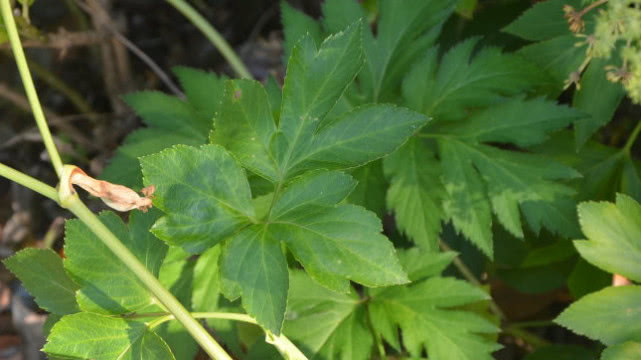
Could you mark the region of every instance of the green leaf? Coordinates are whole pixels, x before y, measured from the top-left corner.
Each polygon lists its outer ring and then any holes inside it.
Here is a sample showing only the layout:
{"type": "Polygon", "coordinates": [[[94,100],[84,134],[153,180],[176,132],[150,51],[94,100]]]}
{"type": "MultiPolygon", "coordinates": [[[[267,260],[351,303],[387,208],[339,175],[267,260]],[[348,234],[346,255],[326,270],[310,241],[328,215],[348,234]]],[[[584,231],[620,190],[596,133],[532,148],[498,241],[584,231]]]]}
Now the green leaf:
{"type": "Polygon", "coordinates": [[[619,344],[606,348],[602,354],[601,360],[630,360],[639,359],[641,356],[641,342],[633,342],[629,341],[621,344],[619,344]]]}
{"type": "Polygon", "coordinates": [[[437,0],[409,0],[402,3],[394,0],[380,0],[379,5],[380,18],[377,23],[376,39],[368,28],[365,32],[364,41],[364,49],[366,61],[366,67],[359,80],[372,83],[372,93],[371,97],[374,102],[395,100],[393,95],[397,92],[403,75],[407,73],[407,69],[430,47],[440,32],[442,25],[452,13],[456,5],[453,1],[437,0]],[[365,80],[366,76],[372,80],[365,80]]]}
{"type": "Polygon", "coordinates": [[[204,125],[201,129],[206,131],[210,129],[214,114],[219,110],[220,102],[224,92],[224,88],[225,76],[218,76],[214,73],[186,67],[179,66],[171,69],[178,78],[185,92],[187,98],[187,102],[194,108],[198,118],[191,121],[198,120],[198,123],[204,125]]]}
{"type": "MultiPolygon", "coordinates": [[[[64,266],[71,277],[80,287],[77,293],[77,300],[81,310],[109,314],[121,314],[138,310],[155,303],[154,299],[147,289],[130,270],[123,266],[121,262],[91,230],[79,220],[67,220],[65,231],[65,255],[64,266]]],[[[125,225],[119,217],[111,212],[104,212],[100,214],[99,218],[147,268],[152,274],[157,275],[166,252],[166,246],[149,232],[152,223],[159,216],[153,211],[146,214],[135,212],[131,213],[129,226],[125,225]]]]}
{"type": "Polygon", "coordinates": [[[641,286],[630,285],[630,286],[609,287],[602,290],[585,296],[571,305],[555,319],[555,322],[577,333],[602,342],[607,345],[612,345],[630,340],[641,341],[641,286]]]}
{"type": "Polygon", "coordinates": [[[289,145],[288,151],[281,160],[286,165],[282,167],[286,169],[291,156],[299,153],[306,147],[311,136],[348,86],[353,80],[362,65],[361,32],[361,24],[357,23],[349,27],[343,32],[331,36],[324,41],[318,49],[310,36],[305,36],[293,50],[289,61],[284,85],[279,127],[289,145]]]}
{"type": "Polygon", "coordinates": [[[536,74],[538,76],[542,76],[541,69],[545,73],[549,74],[553,81],[553,86],[559,94],[562,89],[564,82],[569,76],[573,72],[578,70],[585,57],[585,45],[581,46],[574,46],[579,40],[572,34],[568,34],[525,46],[517,51],[517,53],[540,67],[536,74]]]}
{"type": "Polygon", "coordinates": [[[201,252],[216,244],[247,223],[254,217],[254,210],[251,201],[251,194],[245,173],[222,147],[215,145],[205,145],[199,148],[184,146],[175,146],[159,153],[140,158],[146,186],[152,184],[156,187],[154,205],[167,214],[157,221],[152,230],[155,235],[170,244],[182,246],[186,250],[193,253],[201,252]]]}
{"type": "Polygon", "coordinates": [[[267,93],[259,82],[247,80],[235,80],[227,82],[223,104],[215,122],[215,130],[212,134],[212,143],[220,144],[233,154],[244,167],[264,178],[274,182],[278,179],[278,165],[275,158],[270,154],[270,143],[272,136],[276,129],[267,93]]]}
{"type": "Polygon", "coordinates": [[[313,279],[335,291],[348,292],[350,280],[372,287],[406,283],[408,279],[397,260],[393,246],[386,237],[381,234],[382,226],[375,214],[355,205],[344,205],[333,207],[311,205],[295,213],[290,213],[273,220],[269,227],[274,237],[283,240],[313,279]]]}
{"type": "Polygon", "coordinates": [[[432,151],[425,142],[419,139],[412,139],[405,145],[384,160],[385,171],[391,184],[387,193],[387,206],[395,212],[395,217],[398,228],[405,233],[417,244],[425,248],[434,250],[438,249],[438,238],[441,228],[441,222],[445,216],[442,207],[442,202],[446,195],[445,190],[439,178],[441,172],[440,163],[435,159],[432,151]]]}
{"type": "Polygon", "coordinates": [[[279,335],[285,313],[288,284],[288,275],[287,262],[281,250],[280,242],[271,234],[266,225],[253,225],[242,230],[236,234],[227,242],[222,254],[221,273],[224,294],[232,300],[242,294],[242,303],[248,314],[255,318],[260,324],[275,334],[279,335]]]}
{"type": "Polygon", "coordinates": [[[323,38],[322,30],[319,25],[314,19],[295,9],[284,0],[280,2],[281,6],[281,16],[283,27],[285,40],[283,44],[284,50],[284,59],[289,59],[292,52],[292,50],[300,39],[308,34],[313,39],[316,44],[320,44],[323,38]]]}
{"type": "Polygon", "coordinates": [[[322,23],[326,32],[331,33],[339,32],[346,27],[360,19],[365,19],[366,17],[365,11],[357,1],[327,0],[322,3],[321,5],[323,16],[322,23]]]}
{"type": "Polygon", "coordinates": [[[473,243],[486,254],[493,254],[491,223],[491,213],[489,200],[486,194],[486,188],[473,167],[470,158],[461,147],[452,142],[443,141],[438,143],[443,172],[443,183],[448,195],[443,203],[443,207],[446,215],[452,222],[457,232],[462,233],[473,243]]]}
{"type": "Polygon", "coordinates": [[[604,68],[608,64],[608,59],[592,59],[580,81],[581,88],[576,90],[573,97],[573,106],[577,109],[587,113],[589,116],[575,123],[575,140],[577,150],[581,148],[590,137],[602,126],[610,122],[625,93],[623,87],[619,84],[607,80],[604,68]]]}
{"type": "Polygon", "coordinates": [[[62,260],[58,255],[49,249],[42,249],[28,248],[20,251],[12,257],[3,260],[4,265],[14,274],[19,278],[25,287],[34,297],[39,306],[43,309],[55,314],[62,315],[74,313],[79,311],[78,305],[75,298],[75,293],[78,287],[69,277],[64,270],[62,260]]]}
{"type": "Polygon", "coordinates": [[[179,67],[174,69],[187,95],[186,101],[157,92],[140,92],[127,95],[125,99],[147,125],[147,128],[137,130],[128,136],[125,140],[101,175],[101,179],[135,188],[142,188],[142,180],[139,162],[136,158],[154,153],[176,144],[197,145],[206,143],[208,134],[213,124],[214,113],[219,109],[220,99],[224,91],[223,78],[219,78],[215,74],[183,67],[179,67]]]}
{"type": "Polygon", "coordinates": [[[550,0],[539,2],[527,10],[517,19],[504,28],[503,31],[520,37],[524,39],[533,41],[550,39],[556,37],[571,34],[563,10],[564,5],[571,5],[579,12],[585,2],[579,0],[550,0]]]}
{"type": "Polygon", "coordinates": [[[310,359],[369,360],[373,341],[372,334],[366,321],[366,315],[363,303],[353,289],[348,293],[337,293],[320,286],[311,280],[302,271],[292,271],[290,278],[291,286],[288,301],[287,316],[283,331],[288,337],[297,343],[310,359]]]}
{"type": "Polygon", "coordinates": [[[79,313],[64,316],[53,328],[43,351],[50,355],[73,359],[80,359],[111,360],[115,359],[130,360],[175,360],[174,356],[165,342],[158,336],[147,328],[144,323],[89,313],[79,313]]]}
{"type": "Polygon", "coordinates": [[[483,48],[472,58],[472,53],[480,38],[473,38],[458,44],[447,52],[439,63],[436,48],[432,48],[406,75],[403,84],[403,95],[410,108],[432,116],[438,121],[459,119],[468,114],[467,109],[482,107],[500,102],[506,96],[517,94],[529,89],[545,80],[545,76],[541,76],[537,67],[517,55],[502,52],[496,48],[483,48]]]}
{"type": "Polygon", "coordinates": [[[173,133],[163,129],[149,128],[143,128],[135,131],[128,136],[103,171],[100,177],[110,182],[138,189],[143,188],[140,164],[138,158],[158,152],[168,147],[180,144],[197,146],[203,144],[205,141],[203,137],[192,137],[178,133],[173,133]]]}
{"type": "Polygon", "coordinates": [[[635,160],[629,156],[625,156],[623,163],[623,168],[621,176],[621,182],[620,186],[621,192],[625,193],[633,198],[637,201],[641,201],[641,181],[640,168],[639,162],[635,160]]]}
{"type": "Polygon", "coordinates": [[[358,108],[345,114],[340,118],[318,130],[308,148],[297,156],[293,155],[288,168],[291,173],[298,173],[310,169],[318,168],[343,169],[358,166],[380,158],[394,151],[422,126],[427,122],[429,118],[403,108],[399,108],[389,105],[373,105],[358,108]]]}
{"type": "Polygon", "coordinates": [[[408,250],[399,251],[399,258],[411,281],[417,281],[432,276],[439,275],[452,261],[458,254],[450,251],[446,252],[428,252],[418,248],[412,248],[408,250]]]}
{"type": "Polygon", "coordinates": [[[335,171],[321,171],[317,172],[310,172],[296,178],[291,181],[274,204],[270,215],[270,219],[277,219],[289,216],[294,216],[307,206],[317,205],[320,206],[332,206],[340,202],[347,197],[350,192],[355,188],[356,182],[352,177],[344,173],[335,171]]]}
{"type": "MultiPolygon", "coordinates": [[[[448,309],[489,299],[485,292],[463,281],[450,278],[433,277],[410,286],[388,288],[374,296],[370,305],[374,329],[389,328],[398,325],[402,332],[403,344],[412,356],[419,357],[425,348],[429,357],[437,359],[470,360],[493,359],[491,353],[501,347],[481,334],[495,334],[499,328],[479,316],[467,311],[448,309]]],[[[392,344],[398,342],[395,331],[393,335],[382,331],[383,337],[392,344]]]]}
{"type": "Polygon", "coordinates": [[[218,264],[221,252],[221,246],[216,246],[204,252],[199,258],[194,269],[193,290],[192,302],[194,311],[205,312],[217,310],[220,288],[219,264],[218,264]]]}
{"type": "Polygon", "coordinates": [[[347,202],[357,205],[362,206],[369,210],[374,212],[381,218],[385,215],[386,207],[385,200],[385,196],[388,186],[384,173],[382,161],[375,161],[363,166],[359,167],[350,172],[353,177],[357,180],[357,187],[348,195],[347,202]]]}
{"type": "Polygon", "coordinates": [[[573,199],[568,197],[562,197],[550,202],[546,201],[528,201],[521,203],[521,208],[531,229],[538,235],[543,227],[547,228],[550,232],[569,238],[575,238],[580,236],[580,231],[576,209],[577,202],[573,199]]]}
{"type": "Polygon", "coordinates": [[[580,204],[578,208],[580,222],[583,231],[589,241],[574,241],[575,246],[583,258],[592,264],[611,273],[616,273],[637,281],[641,281],[641,268],[639,264],[641,260],[641,205],[631,198],[622,194],[617,194],[616,204],[601,202],[585,202],[580,204]]]}
{"type": "Polygon", "coordinates": [[[464,121],[437,127],[436,131],[450,134],[454,134],[460,138],[483,142],[513,143],[521,147],[525,147],[544,142],[549,132],[561,129],[566,127],[575,120],[583,118],[583,114],[576,110],[565,106],[559,106],[555,102],[540,98],[529,100],[516,97],[477,113],[464,121]]]}

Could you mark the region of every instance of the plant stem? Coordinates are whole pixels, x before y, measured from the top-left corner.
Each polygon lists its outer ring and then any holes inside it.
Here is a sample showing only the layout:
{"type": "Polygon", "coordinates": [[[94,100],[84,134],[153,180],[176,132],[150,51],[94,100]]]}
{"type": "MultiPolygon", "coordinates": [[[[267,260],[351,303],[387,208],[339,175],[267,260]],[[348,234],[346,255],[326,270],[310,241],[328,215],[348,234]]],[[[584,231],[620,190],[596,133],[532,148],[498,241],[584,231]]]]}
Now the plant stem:
{"type": "Polygon", "coordinates": [[[63,164],[56,148],[45,118],[43,110],[41,105],[28,67],[26,58],[20,40],[9,0],[0,0],[0,9],[13,52],[32,111],[46,148],[54,168],[58,176],[61,176],[63,164]]]}
{"type": "MultiPolygon", "coordinates": [[[[307,360],[307,358],[286,336],[281,333],[279,336],[277,336],[266,330],[266,341],[274,345],[278,350],[286,359],[295,360],[301,359],[307,360]]],[[[206,319],[217,319],[230,320],[248,323],[258,325],[255,319],[246,314],[213,312],[195,312],[190,314],[193,318],[206,319]]],[[[153,328],[167,321],[175,319],[174,315],[169,314],[153,321],[148,324],[149,328],[153,328]]]]}
{"type": "Polygon", "coordinates": [[[641,121],[639,121],[633,130],[631,134],[627,140],[623,148],[622,147],[622,151],[626,156],[630,156],[630,152],[633,145],[635,141],[641,130],[641,121]]]}
{"type": "Polygon", "coordinates": [[[193,318],[190,314],[174,296],[162,286],[162,285],[148,270],[82,202],[76,194],[63,199],[68,209],[89,227],[94,234],[99,237],[108,248],[128,267],[156,298],[186,329],[191,335],[213,359],[220,360],[233,360],[225,351],[211,336],[201,324],[193,318]]]}
{"type": "Polygon", "coordinates": [[[546,340],[537,335],[530,332],[517,327],[508,327],[503,329],[503,332],[517,338],[519,338],[536,348],[550,345],[550,343],[546,340]]]}
{"type": "MultiPolygon", "coordinates": [[[[456,267],[466,280],[473,284],[477,286],[481,286],[481,283],[463,261],[457,256],[453,261],[454,266],[456,267]]],[[[489,305],[490,309],[500,320],[504,320],[505,316],[499,306],[495,303],[493,299],[490,299],[489,305]]],[[[439,241],[439,245],[443,251],[453,251],[443,240],[439,241]]]]}
{"type": "Polygon", "coordinates": [[[176,8],[179,11],[202,32],[221,53],[226,60],[227,60],[234,71],[242,78],[251,79],[253,78],[251,74],[234,51],[227,42],[214,27],[209,24],[208,21],[184,0],[165,0],[170,4],[176,8]]]}
{"type": "Polygon", "coordinates": [[[56,189],[26,174],[0,163],[0,175],[8,179],[26,187],[36,192],[57,202],[59,201],[58,193],[57,193],[56,189]]]}

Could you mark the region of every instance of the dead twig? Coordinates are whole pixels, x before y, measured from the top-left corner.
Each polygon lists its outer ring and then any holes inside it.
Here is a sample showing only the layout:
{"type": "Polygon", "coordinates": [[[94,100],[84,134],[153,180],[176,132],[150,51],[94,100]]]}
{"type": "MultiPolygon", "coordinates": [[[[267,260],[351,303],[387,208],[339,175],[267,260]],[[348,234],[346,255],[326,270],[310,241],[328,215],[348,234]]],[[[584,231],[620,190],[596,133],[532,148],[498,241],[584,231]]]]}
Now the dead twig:
{"type": "MultiPolygon", "coordinates": [[[[75,142],[90,149],[96,148],[95,142],[88,139],[79,131],[68,122],[51,110],[46,107],[43,109],[50,125],[56,127],[62,131],[67,135],[75,142]]],[[[0,83],[0,97],[10,102],[20,109],[26,112],[32,112],[28,101],[25,96],[11,89],[5,83],[0,83]]]]}
{"type": "MultiPolygon", "coordinates": [[[[69,32],[62,28],[56,33],[49,33],[46,38],[42,40],[34,39],[25,39],[22,43],[23,47],[40,48],[49,48],[61,50],[64,52],[73,47],[84,46],[88,46],[103,43],[111,38],[111,34],[107,33],[102,33],[91,31],[69,32]]],[[[0,49],[10,49],[10,44],[7,42],[0,45],[0,49]]]]}
{"type": "MultiPolygon", "coordinates": [[[[114,38],[128,49],[149,67],[168,88],[173,93],[177,96],[184,99],[185,95],[171,79],[169,75],[161,69],[159,65],[150,57],[128,39],[109,21],[104,21],[103,24],[105,28],[113,34],[114,38]]],[[[93,10],[86,4],[78,0],[78,5],[84,10],[89,13],[93,10]]],[[[101,8],[101,11],[105,13],[103,17],[107,16],[105,10],[101,8]]],[[[96,0],[88,0],[94,2],[96,0]]],[[[98,3],[97,6],[101,6],[98,3]]]]}

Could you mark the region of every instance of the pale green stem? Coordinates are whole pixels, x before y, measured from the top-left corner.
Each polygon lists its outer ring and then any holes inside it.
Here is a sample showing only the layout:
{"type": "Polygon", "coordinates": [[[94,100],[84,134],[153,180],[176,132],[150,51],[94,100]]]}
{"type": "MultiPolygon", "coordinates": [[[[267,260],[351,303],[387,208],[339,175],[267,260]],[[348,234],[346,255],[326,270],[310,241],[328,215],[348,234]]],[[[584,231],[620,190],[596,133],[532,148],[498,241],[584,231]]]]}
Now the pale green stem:
{"type": "Polygon", "coordinates": [[[207,353],[208,355],[217,360],[233,360],[225,351],[211,336],[198,321],[196,321],[177,299],[168,291],[161,284],[148,270],[113,234],[82,202],[77,195],[72,195],[62,199],[66,207],[83,222],[94,234],[100,238],[103,242],[130,271],[132,271],[154,296],[168,311],[172,313],[172,317],[178,320],[207,353]]]}
{"type": "MultiPolygon", "coordinates": [[[[467,280],[471,283],[476,286],[481,286],[481,283],[463,261],[457,256],[453,260],[453,264],[462,275],[467,280]]],[[[504,320],[506,318],[505,315],[498,305],[494,301],[493,299],[490,299],[489,304],[490,309],[500,320],[504,320]]],[[[439,243],[440,248],[444,251],[452,251],[448,244],[441,240],[439,243]]]]}
{"type": "Polygon", "coordinates": [[[623,148],[622,147],[622,152],[628,156],[630,156],[630,152],[633,145],[635,141],[641,130],[641,121],[639,121],[633,130],[631,134],[627,140],[623,148]]]}
{"type": "Polygon", "coordinates": [[[28,175],[14,169],[1,163],[0,164],[0,175],[8,179],[26,187],[36,192],[57,202],[58,202],[59,198],[56,189],[28,175]]]}
{"type": "MultiPolygon", "coordinates": [[[[307,358],[285,335],[281,334],[277,336],[266,330],[266,341],[274,345],[277,349],[286,359],[297,360],[307,360],[307,358]]],[[[215,319],[230,320],[248,323],[258,325],[255,319],[246,314],[213,312],[195,312],[190,314],[195,318],[204,319],[215,319]]],[[[169,314],[153,321],[148,324],[149,328],[153,328],[165,322],[175,319],[174,315],[169,314]]]]}
{"type": "Polygon", "coordinates": [[[63,164],[56,148],[45,118],[44,113],[37,94],[27,63],[27,61],[20,40],[9,0],[0,0],[0,9],[10,43],[22,80],[32,111],[46,148],[54,168],[58,176],[61,177],[63,164]]]}
{"type": "Polygon", "coordinates": [[[167,0],[167,2],[173,6],[179,11],[207,37],[229,63],[232,68],[241,78],[252,79],[252,76],[243,63],[228,43],[212,25],[199,13],[184,0],[167,0]]]}

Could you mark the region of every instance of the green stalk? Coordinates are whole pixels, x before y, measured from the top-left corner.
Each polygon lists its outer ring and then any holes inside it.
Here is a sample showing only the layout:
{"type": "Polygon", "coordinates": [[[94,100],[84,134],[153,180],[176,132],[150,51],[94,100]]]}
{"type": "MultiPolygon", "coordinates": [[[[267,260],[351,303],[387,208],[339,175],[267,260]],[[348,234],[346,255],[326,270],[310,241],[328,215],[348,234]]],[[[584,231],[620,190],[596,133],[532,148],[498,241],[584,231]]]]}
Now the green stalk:
{"type": "Polygon", "coordinates": [[[631,149],[638,135],[641,130],[641,121],[639,121],[633,130],[631,134],[627,140],[623,148],[622,147],[622,151],[627,157],[628,155],[629,158],[631,149]]]}
{"type": "Polygon", "coordinates": [[[13,17],[10,0],[0,0],[0,9],[28,98],[40,132],[57,174],[61,181],[58,192],[53,188],[11,168],[0,164],[0,174],[18,183],[28,187],[56,201],[63,207],[67,208],[90,228],[103,242],[137,277],[166,309],[181,323],[191,335],[214,360],[233,360],[204,328],[200,323],[196,321],[180,303],[115,236],[82,202],[72,189],[69,183],[70,172],[64,169],[73,169],[72,165],[64,166],[58,153],[48,128],[42,107],[39,101],[13,17]]]}
{"type": "MultiPolygon", "coordinates": [[[[308,360],[306,356],[283,334],[277,336],[266,330],[266,341],[276,347],[277,349],[285,359],[292,360],[308,360]]],[[[205,319],[209,318],[216,319],[230,320],[248,323],[258,325],[255,319],[246,314],[211,312],[195,312],[190,314],[195,318],[205,319]]],[[[148,324],[149,328],[153,328],[165,322],[175,319],[174,315],[166,315],[153,321],[148,324]]]]}
{"type": "Polygon", "coordinates": [[[209,24],[207,20],[184,0],[167,0],[167,2],[176,8],[180,12],[206,36],[216,48],[220,51],[223,56],[229,63],[232,68],[241,78],[252,79],[253,77],[231,47],[215,28],[209,24]]]}
{"type": "Polygon", "coordinates": [[[208,355],[217,360],[233,360],[225,351],[211,336],[198,321],[196,321],[177,299],[168,291],[161,284],[148,270],[113,234],[84,204],[77,195],[71,195],[62,200],[65,207],[87,225],[92,232],[98,236],[109,249],[127,266],[167,310],[172,313],[171,317],[178,320],[207,353],[208,355]]]}
{"type": "Polygon", "coordinates": [[[0,175],[8,179],[26,187],[36,192],[57,202],[59,202],[59,198],[56,189],[28,175],[14,169],[1,163],[0,164],[0,175]]]}
{"type": "Polygon", "coordinates": [[[16,25],[9,0],[0,0],[0,9],[13,52],[32,111],[46,148],[56,173],[60,177],[62,173],[63,164],[56,148],[45,118],[26,60],[25,54],[21,44],[16,25]]]}

